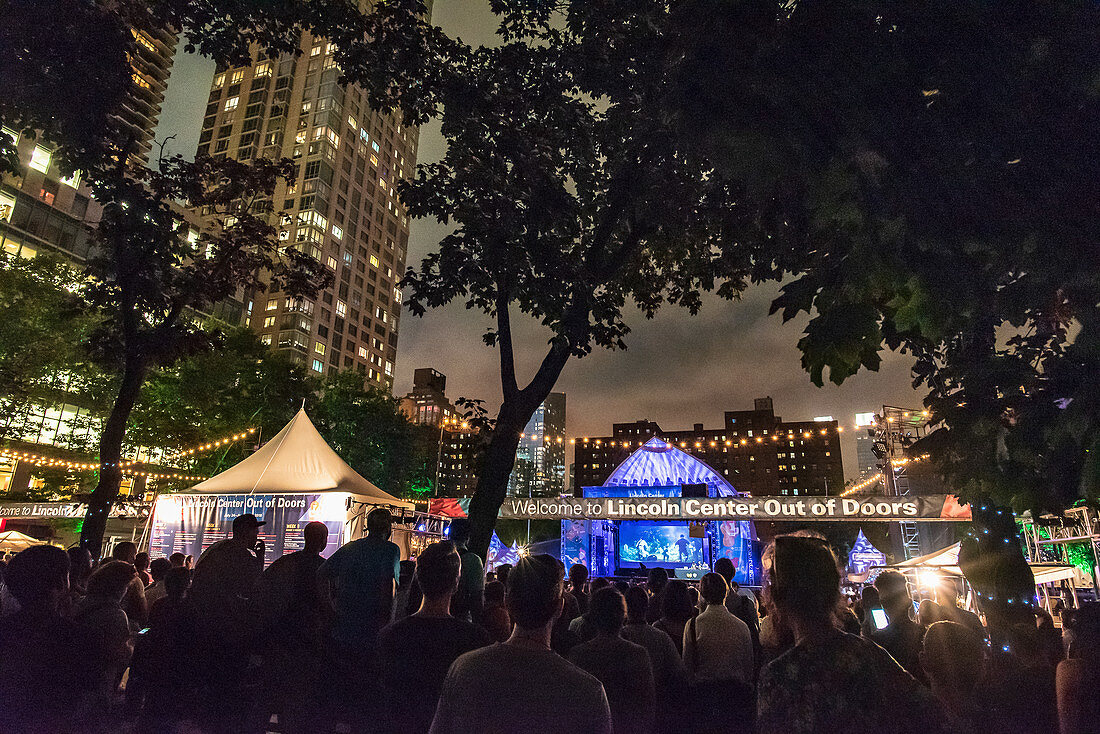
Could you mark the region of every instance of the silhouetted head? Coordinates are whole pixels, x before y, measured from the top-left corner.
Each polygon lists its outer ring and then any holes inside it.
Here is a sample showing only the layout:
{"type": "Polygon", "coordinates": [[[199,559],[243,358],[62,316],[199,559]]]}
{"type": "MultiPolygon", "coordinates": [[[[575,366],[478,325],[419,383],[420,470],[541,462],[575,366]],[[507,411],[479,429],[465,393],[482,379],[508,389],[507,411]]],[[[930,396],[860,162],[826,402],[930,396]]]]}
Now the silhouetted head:
{"type": "Polygon", "coordinates": [[[694,606],[687,583],[678,579],[667,582],[661,596],[661,607],[662,615],[665,619],[676,622],[686,622],[691,619],[694,613],[694,606]]]}
{"type": "Polygon", "coordinates": [[[137,554],[137,547],[135,543],[128,541],[124,541],[115,545],[112,552],[112,559],[122,561],[132,564],[135,562],[137,554]]]}
{"type": "Polygon", "coordinates": [[[151,561],[149,553],[145,552],[141,552],[136,554],[134,561],[135,568],[139,571],[147,571],[150,565],[150,561],[151,561]]]}
{"type": "Polygon", "coordinates": [[[172,567],[170,561],[165,558],[157,558],[152,561],[150,565],[150,574],[155,582],[163,580],[167,573],[172,567]]]}
{"type": "Polygon", "coordinates": [[[464,518],[458,518],[451,521],[449,539],[459,548],[465,548],[470,540],[471,530],[471,526],[469,520],[464,518]]]}
{"type": "Polygon", "coordinates": [[[496,567],[497,580],[506,586],[507,586],[508,577],[513,567],[512,564],[501,564],[496,567]]]}
{"type": "Polygon", "coordinates": [[[187,556],[180,552],[174,552],[169,556],[169,560],[173,568],[174,567],[185,567],[187,556]]]}
{"type": "Polygon", "coordinates": [[[882,604],[892,621],[898,618],[907,617],[912,603],[905,576],[897,571],[888,570],[881,573],[874,582],[875,587],[878,591],[882,604]]]}
{"type": "Polygon", "coordinates": [[[570,567],[569,576],[570,584],[575,588],[580,588],[586,583],[589,575],[588,569],[583,564],[574,564],[570,567]]]}
{"type": "Polygon", "coordinates": [[[626,604],[622,595],[616,588],[604,588],[593,594],[589,604],[588,618],[599,633],[617,635],[623,626],[626,613],[626,604]]]}
{"type": "Polygon", "coordinates": [[[327,545],[329,532],[328,528],[323,522],[313,521],[306,525],[303,532],[304,538],[304,551],[311,553],[321,553],[327,545]]]}
{"type": "Polygon", "coordinates": [[[506,590],[504,584],[499,581],[491,581],[485,585],[484,594],[485,605],[503,606],[505,600],[506,590]]]}
{"type": "Polygon", "coordinates": [[[165,590],[168,597],[175,601],[181,600],[190,586],[192,575],[191,569],[181,566],[170,569],[165,578],[165,590]]]}
{"type": "Polygon", "coordinates": [[[389,538],[392,532],[393,517],[390,511],[384,508],[375,508],[367,515],[366,522],[367,531],[369,535],[381,537],[385,539],[389,538]]]}
{"type": "Polygon", "coordinates": [[[668,571],[663,568],[653,568],[648,571],[647,582],[647,587],[652,595],[659,595],[669,580],[668,571]]]}
{"type": "Polygon", "coordinates": [[[954,691],[970,694],[984,677],[986,646],[984,641],[977,633],[963,625],[949,621],[939,621],[930,625],[925,633],[919,657],[921,665],[935,690],[954,691]]]}
{"type": "Polygon", "coordinates": [[[511,617],[519,629],[530,631],[544,629],[560,615],[563,604],[563,590],[564,572],[561,564],[554,557],[544,554],[537,554],[523,557],[509,574],[506,598],[506,604],[511,617]]]}
{"type": "Polygon", "coordinates": [[[729,588],[725,580],[720,574],[711,572],[704,575],[700,582],[700,594],[704,602],[709,605],[723,605],[729,588]]]}
{"type": "Polygon", "coordinates": [[[258,538],[259,528],[267,523],[260,520],[252,513],[245,513],[234,518],[232,525],[232,530],[233,538],[250,548],[255,546],[258,538]]]}
{"type": "Polygon", "coordinates": [[[714,565],[714,572],[722,576],[725,581],[730,585],[733,581],[736,571],[731,559],[723,557],[717,560],[714,565]]]}
{"type": "Polygon", "coordinates": [[[93,568],[92,560],[90,552],[86,548],[79,546],[74,546],[67,550],[70,565],[69,580],[70,586],[83,587],[93,568]]]}
{"type": "Polygon", "coordinates": [[[645,624],[647,620],[647,614],[649,598],[644,588],[637,586],[632,586],[627,592],[625,597],[628,619],[630,624],[645,624]]]}
{"type": "Polygon", "coordinates": [[[457,588],[461,564],[461,560],[452,542],[446,541],[429,544],[418,556],[416,562],[416,579],[425,598],[434,600],[454,593],[457,588]]]}
{"type": "Polygon", "coordinates": [[[60,600],[69,588],[70,559],[66,552],[59,548],[48,545],[38,545],[23,550],[10,559],[5,569],[5,582],[10,592],[25,610],[41,613],[54,613],[60,600]]]}
{"type": "Polygon", "coordinates": [[[840,576],[835,557],[826,542],[816,537],[788,535],[775,537],[773,546],[765,553],[766,595],[776,610],[785,618],[801,620],[809,624],[832,626],[834,614],[840,599],[839,583],[840,576]]]}
{"type": "Polygon", "coordinates": [[[89,596],[100,597],[118,602],[122,599],[124,593],[136,574],[136,570],[132,564],[120,560],[105,563],[96,568],[88,580],[87,589],[89,596]]]}

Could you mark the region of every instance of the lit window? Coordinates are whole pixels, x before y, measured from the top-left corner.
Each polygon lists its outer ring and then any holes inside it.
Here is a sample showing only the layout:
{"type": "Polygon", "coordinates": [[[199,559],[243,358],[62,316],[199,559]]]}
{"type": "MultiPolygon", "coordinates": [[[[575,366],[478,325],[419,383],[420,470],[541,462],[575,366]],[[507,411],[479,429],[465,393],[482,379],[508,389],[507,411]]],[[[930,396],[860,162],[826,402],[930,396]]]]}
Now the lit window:
{"type": "Polygon", "coordinates": [[[60,182],[75,189],[79,187],[81,176],[81,171],[75,171],[71,176],[62,178],[60,182]]]}
{"type": "Polygon", "coordinates": [[[274,326],[276,318],[274,316],[270,316],[265,318],[264,324],[264,328],[270,328],[274,326]]]}
{"type": "Polygon", "coordinates": [[[138,86],[145,89],[150,89],[151,87],[150,83],[144,78],[144,76],[136,72],[132,73],[132,81],[138,86]]]}
{"type": "Polygon", "coordinates": [[[15,205],[15,197],[1,191],[0,192],[0,221],[10,221],[15,205]]]}
{"type": "Polygon", "coordinates": [[[366,359],[368,355],[367,349],[361,345],[358,349],[358,356],[361,358],[366,359]]]}
{"type": "Polygon", "coordinates": [[[342,239],[343,235],[343,229],[334,223],[331,227],[331,231],[333,235],[338,239],[342,239]]]}
{"type": "Polygon", "coordinates": [[[312,369],[317,372],[323,372],[323,364],[321,360],[314,359],[312,363],[312,369]]]}
{"type": "Polygon", "coordinates": [[[49,188],[43,187],[40,191],[40,199],[49,205],[53,205],[55,198],[55,192],[49,188]]]}
{"type": "Polygon", "coordinates": [[[336,306],[336,313],[342,317],[346,315],[347,308],[344,302],[338,300],[336,306]]]}
{"type": "Polygon", "coordinates": [[[314,351],[319,354],[324,355],[326,351],[326,344],[319,342],[315,342],[314,351]]]}
{"type": "Polygon", "coordinates": [[[311,48],[310,56],[317,56],[321,54],[322,49],[321,45],[316,45],[311,48]]]}
{"type": "Polygon", "coordinates": [[[231,77],[231,84],[237,84],[243,81],[244,73],[243,68],[238,70],[234,71],[231,77]]]}
{"type": "Polygon", "coordinates": [[[36,145],[33,152],[29,165],[32,169],[45,173],[48,171],[52,156],[51,152],[45,148],[36,145]]]}
{"type": "Polygon", "coordinates": [[[239,96],[234,96],[226,99],[223,110],[228,111],[235,110],[238,105],[239,101],[239,96]]]}
{"type": "Polygon", "coordinates": [[[350,114],[347,119],[348,125],[352,128],[354,133],[354,129],[358,128],[358,123],[356,119],[350,114]]]}
{"type": "Polygon", "coordinates": [[[225,73],[220,73],[215,76],[213,80],[212,88],[219,88],[224,85],[225,79],[225,73]]]}
{"type": "Polygon", "coordinates": [[[254,77],[263,77],[271,75],[271,62],[265,62],[256,66],[254,72],[254,77]]]}
{"type": "Polygon", "coordinates": [[[370,255],[370,265],[376,268],[380,266],[380,261],[375,255],[370,255]]]}
{"type": "Polygon", "coordinates": [[[278,299],[269,299],[266,306],[266,311],[272,311],[278,309],[278,299]]]}
{"type": "Polygon", "coordinates": [[[389,361],[385,361],[385,373],[388,377],[393,375],[393,363],[389,361]]]}
{"type": "Polygon", "coordinates": [[[266,346],[270,346],[272,343],[272,336],[269,334],[261,336],[260,342],[266,346]]]}
{"type": "Polygon", "coordinates": [[[337,260],[333,257],[329,256],[327,259],[327,266],[333,270],[336,270],[337,266],[337,260]]]}

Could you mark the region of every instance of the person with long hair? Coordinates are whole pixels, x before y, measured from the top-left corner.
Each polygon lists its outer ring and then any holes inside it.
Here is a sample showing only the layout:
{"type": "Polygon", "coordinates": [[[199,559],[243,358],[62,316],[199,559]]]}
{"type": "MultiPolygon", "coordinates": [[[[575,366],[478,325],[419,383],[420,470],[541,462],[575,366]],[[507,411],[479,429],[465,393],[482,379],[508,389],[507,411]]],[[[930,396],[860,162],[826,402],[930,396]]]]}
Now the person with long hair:
{"type": "Polygon", "coordinates": [[[948,730],[947,720],[934,697],[875,643],[839,630],[836,622],[836,610],[840,602],[840,575],[836,559],[826,542],[815,537],[778,536],[762,556],[765,575],[764,593],[776,618],[775,624],[790,630],[795,646],[764,667],[758,685],[757,734],[800,734],[814,732],[865,734],[869,732],[910,732],[924,734],[948,730]]]}
{"type": "Polygon", "coordinates": [[[652,625],[669,635],[676,647],[678,653],[682,656],[684,631],[687,624],[694,616],[694,607],[686,583],[679,580],[671,580],[664,586],[661,598],[661,617],[652,625]]]}

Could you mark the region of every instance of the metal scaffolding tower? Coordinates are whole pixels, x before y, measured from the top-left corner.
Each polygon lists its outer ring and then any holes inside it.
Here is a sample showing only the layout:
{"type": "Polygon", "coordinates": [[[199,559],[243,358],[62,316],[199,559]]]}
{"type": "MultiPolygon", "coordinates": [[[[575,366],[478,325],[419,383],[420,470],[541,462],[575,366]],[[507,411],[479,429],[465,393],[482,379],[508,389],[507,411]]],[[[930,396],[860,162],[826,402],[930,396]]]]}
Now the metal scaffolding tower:
{"type": "MultiPolygon", "coordinates": [[[[907,467],[911,460],[906,453],[906,449],[927,433],[928,411],[916,410],[884,405],[881,412],[875,416],[873,452],[880,459],[884,486],[886,495],[905,496],[910,495],[910,486],[907,471],[907,467]]],[[[898,522],[897,531],[906,560],[921,555],[918,525],[914,522],[898,522]]]]}

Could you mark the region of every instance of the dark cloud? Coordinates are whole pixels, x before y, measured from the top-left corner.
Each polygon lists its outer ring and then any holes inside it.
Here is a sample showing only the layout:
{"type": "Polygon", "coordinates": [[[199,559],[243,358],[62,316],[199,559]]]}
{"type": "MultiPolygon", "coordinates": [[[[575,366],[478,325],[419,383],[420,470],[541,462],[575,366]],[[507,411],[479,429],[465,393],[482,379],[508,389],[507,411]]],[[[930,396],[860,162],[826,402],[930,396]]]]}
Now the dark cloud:
{"type": "MultiPolygon", "coordinates": [[[[695,421],[717,428],[725,410],[751,409],[753,397],[771,395],[778,413],[792,420],[832,414],[849,430],[844,443],[846,477],[855,474],[855,454],[851,430],[854,414],[889,404],[920,407],[920,396],[910,388],[910,361],[901,355],[886,354],[879,373],[864,372],[838,386],[814,387],[802,369],[796,344],[806,323],[800,319],[787,324],[766,314],[776,286],[757,286],[736,303],[710,298],[696,318],[677,308],[665,308],[650,322],[636,312],[629,315],[628,350],[620,352],[600,351],[567,366],[557,388],[568,393],[568,431],[574,435],[601,435],[609,432],[612,422],[648,418],[668,429],[689,428],[695,421]]],[[[447,374],[449,395],[484,398],[494,411],[500,400],[497,354],[480,340],[488,322],[483,315],[466,311],[459,304],[432,311],[421,320],[405,314],[401,322],[395,393],[402,394],[411,387],[412,372],[417,367],[432,366],[447,374]]],[[[213,68],[209,60],[178,54],[157,138],[177,134],[169,150],[193,156],[213,68]]],[[[495,24],[486,1],[448,0],[435,3],[433,21],[470,43],[493,43],[495,24]]],[[[532,374],[545,351],[548,334],[536,324],[520,321],[516,340],[521,374],[532,374]]],[[[413,265],[434,247],[446,230],[436,223],[419,221],[412,225],[409,260],[413,265]]],[[[439,159],[444,149],[437,124],[422,129],[418,156],[422,163],[439,159]]]]}

